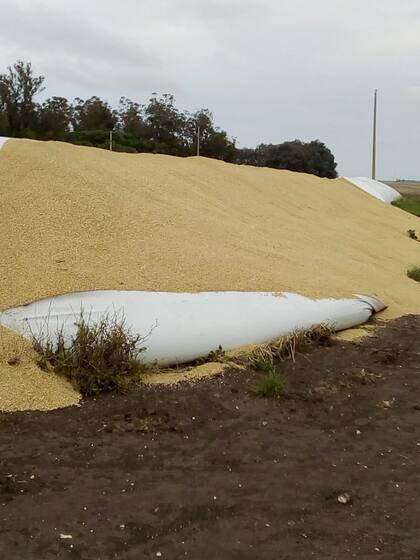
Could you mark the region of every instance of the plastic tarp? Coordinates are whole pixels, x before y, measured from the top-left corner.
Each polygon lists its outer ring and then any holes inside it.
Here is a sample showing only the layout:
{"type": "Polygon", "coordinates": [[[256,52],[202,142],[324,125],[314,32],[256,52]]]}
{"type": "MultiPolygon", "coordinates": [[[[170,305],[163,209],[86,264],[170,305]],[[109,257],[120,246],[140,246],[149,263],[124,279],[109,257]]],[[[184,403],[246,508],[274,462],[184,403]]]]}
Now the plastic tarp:
{"type": "Polygon", "coordinates": [[[217,292],[183,293],[127,291],[95,291],[63,295],[0,312],[0,324],[28,337],[35,335],[49,336],[53,340],[61,329],[65,337],[70,337],[76,333],[76,323],[82,311],[85,319],[94,323],[105,315],[123,317],[132,334],[139,334],[147,338],[141,345],[148,347],[143,356],[144,362],[171,365],[188,362],[206,356],[220,345],[226,350],[249,344],[264,343],[298,329],[304,329],[323,323],[329,324],[337,331],[353,327],[368,321],[372,314],[385,308],[384,304],[377,299],[364,296],[356,296],[351,299],[312,299],[293,293],[278,294],[262,292],[217,292]]]}
{"type": "Polygon", "coordinates": [[[6,142],[6,141],[10,139],[8,137],[4,137],[0,136],[0,151],[1,149],[6,142]]]}
{"type": "Polygon", "coordinates": [[[378,199],[382,201],[387,203],[391,203],[401,198],[401,196],[396,190],[389,186],[383,183],[369,178],[363,177],[343,177],[348,181],[359,188],[378,199]]]}

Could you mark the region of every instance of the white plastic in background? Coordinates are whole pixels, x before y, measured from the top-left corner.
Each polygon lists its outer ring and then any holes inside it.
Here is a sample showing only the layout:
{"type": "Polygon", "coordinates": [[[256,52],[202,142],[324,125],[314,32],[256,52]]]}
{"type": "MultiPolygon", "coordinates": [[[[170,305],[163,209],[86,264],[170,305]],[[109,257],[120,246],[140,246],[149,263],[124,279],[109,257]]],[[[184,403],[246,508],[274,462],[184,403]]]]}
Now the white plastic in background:
{"type": "Polygon", "coordinates": [[[367,322],[372,314],[386,307],[378,300],[364,296],[357,296],[353,299],[321,299],[315,300],[293,293],[276,294],[261,292],[218,292],[184,293],[126,291],[94,291],[63,295],[38,301],[24,306],[0,312],[0,324],[28,337],[32,334],[54,336],[62,329],[65,337],[70,337],[76,333],[75,323],[83,310],[84,318],[94,323],[106,314],[124,317],[133,334],[149,335],[143,346],[148,346],[143,358],[145,363],[156,362],[161,365],[172,365],[186,362],[206,356],[220,345],[226,350],[249,344],[263,343],[284,335],[296,329],[303,329],[326,322],[338,331],[367,322]]]}
{"type": "Polygon", "coordinates": [[[4,137],[0,136],[0,151],[1,149],[6,142],[6,141],[10,139],[8,137],[4,137]]]}
{"type": "Polygon", "coordinates": [[[378,199],[382,201],[387,203],[391,203],[401,198],[401,196],[396,190],[389,186],[383,183],[369,178],[363,177],[343,177],[348,181],[359,188],[378,199]]]}

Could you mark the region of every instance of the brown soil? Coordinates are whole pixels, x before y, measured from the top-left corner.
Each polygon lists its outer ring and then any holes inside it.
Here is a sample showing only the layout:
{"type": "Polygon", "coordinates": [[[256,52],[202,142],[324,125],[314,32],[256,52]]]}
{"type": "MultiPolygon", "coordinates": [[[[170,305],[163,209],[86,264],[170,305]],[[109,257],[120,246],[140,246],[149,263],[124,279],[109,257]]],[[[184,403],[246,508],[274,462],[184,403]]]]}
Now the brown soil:
{"type": "Polygon", "coordinates": [[[420,317],[410,316],[393,321],[360,343],[338,341],[280,367],[288,382],[287,395],[277,400],[258,399],[251,393],[260,374],[248,371],[228,373],[218,378],[176,388],[148,387],[124,397],[107,397],[85,403],[81,408],[0,415],[0,508],[1,514],[0,557],[7,559],[127,559],[268,559],[285,560],[374,558],[414,560],[420,558],[420,351],[420,317]],[[345,492],[352,498],[348,504],[340,504],[337,498],[345,492]]]}

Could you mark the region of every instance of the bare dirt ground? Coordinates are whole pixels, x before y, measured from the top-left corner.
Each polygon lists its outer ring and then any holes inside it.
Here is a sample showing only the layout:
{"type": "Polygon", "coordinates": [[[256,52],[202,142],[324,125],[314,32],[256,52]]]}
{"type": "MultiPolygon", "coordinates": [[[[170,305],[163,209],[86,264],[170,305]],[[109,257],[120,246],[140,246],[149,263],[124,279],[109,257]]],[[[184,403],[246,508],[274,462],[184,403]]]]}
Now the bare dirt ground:
{"type": "Polygon", "coordinates": [[[414,181],[386,181],[386,185],[387,184],[397,190],[403,197],[412,198],[416,198],[420,199],[420,182],[414,181]]]}
{"type": "Polygon", "coordinates": [[[0,557],[8,560],[57,559],[208,559],[345,560],[350,559],[419,560],[420,547],[420,316],[407,316],[379,329],[377,335],[358,343],[339,341],[278,367],[287,379],[287,393],[278,400],[259,399],[252,394],[259,374],[250,371],[231,373],[190,386],[142,388],[128,396],[103,398],[84,403],[82,407],[49,412],[1,414],[0,419],[0,557]],[[344,492],[350,497],[346,505],[337,500],[344,492]]]}

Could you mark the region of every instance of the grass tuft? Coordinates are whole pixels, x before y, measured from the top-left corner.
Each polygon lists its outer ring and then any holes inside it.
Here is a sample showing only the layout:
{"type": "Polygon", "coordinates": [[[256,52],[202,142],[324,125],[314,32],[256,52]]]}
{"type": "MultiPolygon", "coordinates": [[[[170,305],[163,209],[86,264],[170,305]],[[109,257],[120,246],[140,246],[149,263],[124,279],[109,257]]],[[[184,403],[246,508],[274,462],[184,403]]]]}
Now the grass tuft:
{"type": "Polygon", "coordinates": [[[249,365],[254,369],[258,371],[261,371],[267,373],[271,372],[274,368],[274,366],[271,358],[269,356],[265,359],[261,358],[262,357],[258,357],[252,360],[251,360],[249,365]]]}
{"type": "Polygon", "coordinates": [[[288,359],[294,361],[297,353],[308,351],[311,347],[328,344],[334,331],[329,324],[322,324],[308,329],[297,330],[285,336],[255,348],[246,358],[246,365],[247,365],[258,371],[264,372],[264,376],[258,383],[255,390],[256,395],[263,398],[271,398],[280,396],[285,391],[285,381],[281,375],[276,372],[274,365],[275,361],[282,361],[288,359]]]}
{"type": "Polygon", "coordinates": [[[420,266],[413,266],[407,270],[407,276],[412,279],[418,282],[420,282],[420,266]]]}
{"type": "Polygon", "coordinates": [[[52,370],[65,376],[84,397],[94,396],[103,392],[123,393],[131,383],[137,380],[139,374],[143,367],[139,359],[140,355],[146,348],[141,346],[145,339],[140,336],[133,336],[127,327],[123,318],[105,316],[94,324],[85,320],[82,312],[76,323],[76,334],[66,341],[62,330],[58,331],[54,337],[46,337],[42,335],[33,335],[32,340],[34,348],[40,356],[39,364],[42,368],[52,370]]]}
{"type": "Polygon", "coordinates": [[[271,398],[278,397],[285,391],[285,380],[276,371],[271,357],[267,357],[263,359],[261,358],[255,360],[250,364],[252,368],[258,371],[264,372],[264,376],[259,381],[256,386],[255,391],[256,396],[263,398],[271,398]]]}
{"type": "Polygon", "coordinates": [[[273,398],[278,397],[284,392],[285,388],[285,382],[283,378],[273,369],[272,369],[264,375],[264,376],[258,383],[255,390],[256,395],[261,398],[273,398]]]}

